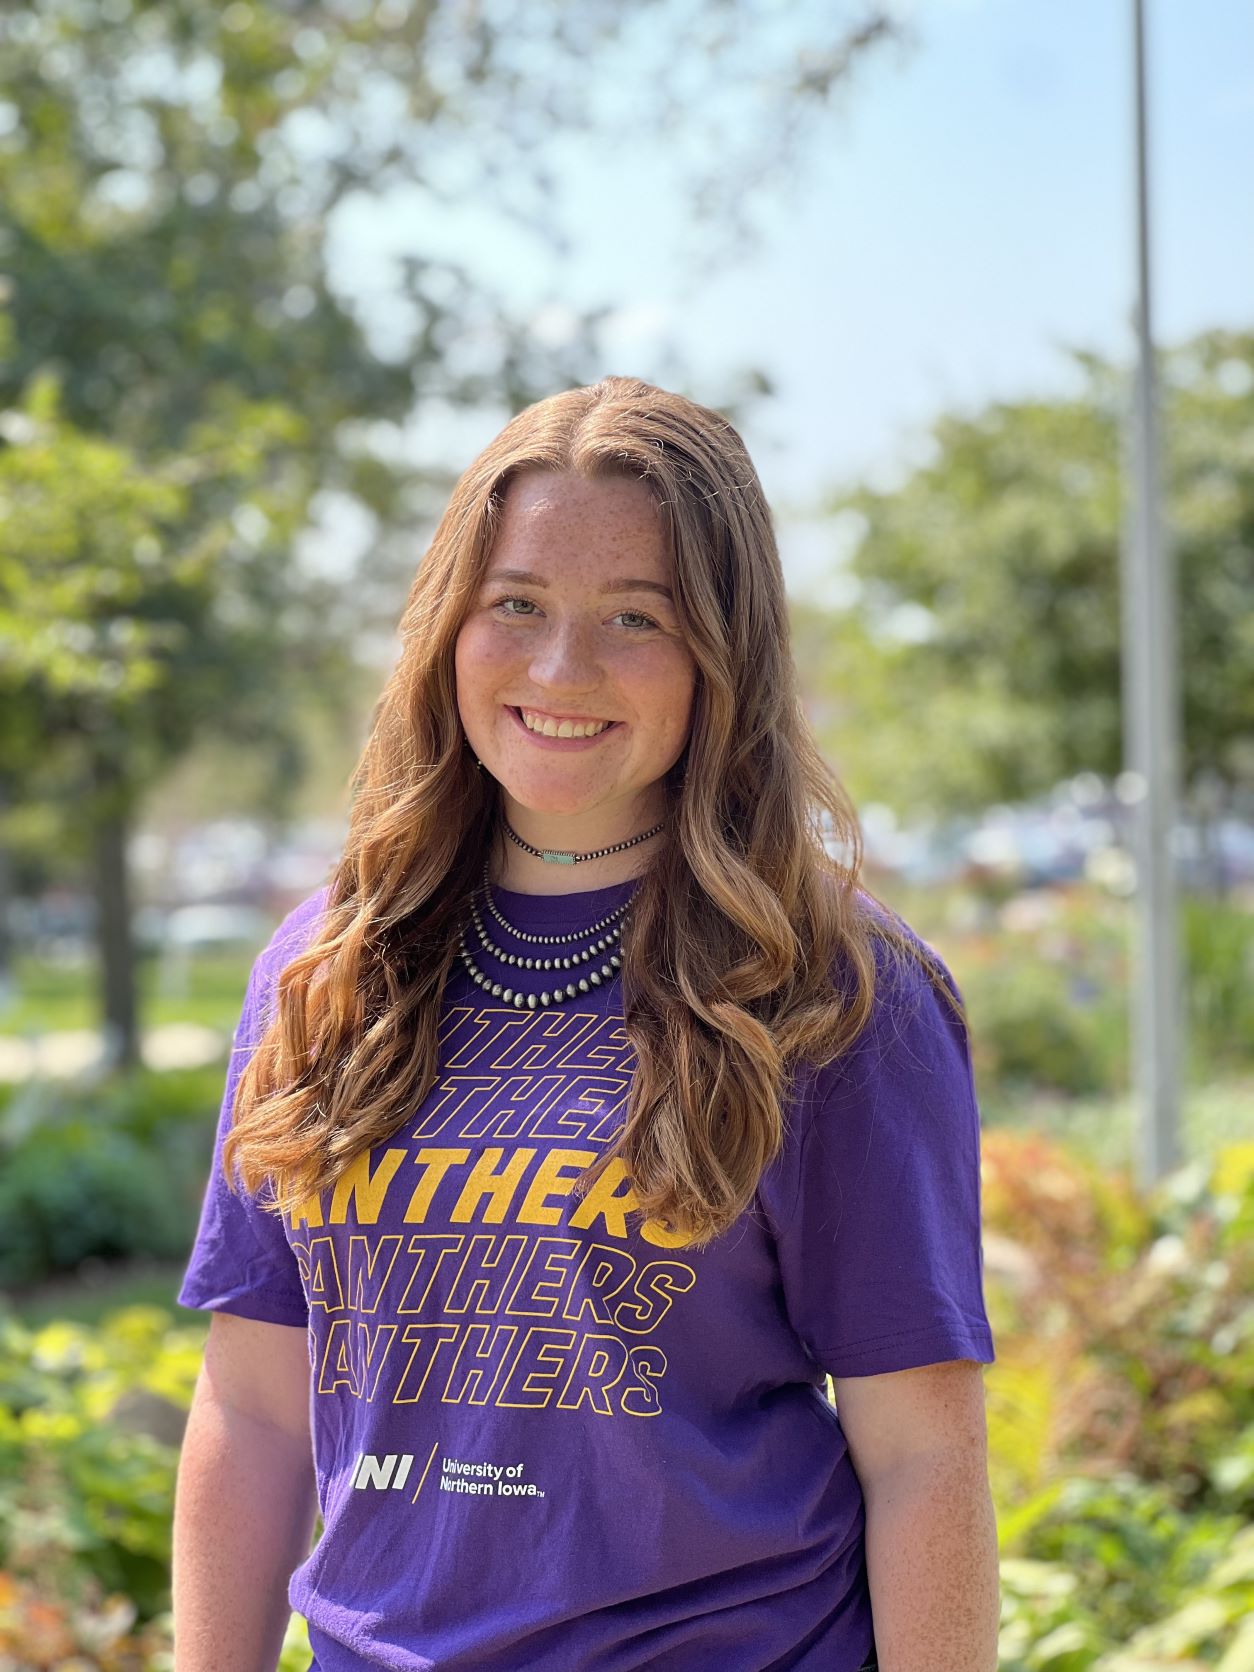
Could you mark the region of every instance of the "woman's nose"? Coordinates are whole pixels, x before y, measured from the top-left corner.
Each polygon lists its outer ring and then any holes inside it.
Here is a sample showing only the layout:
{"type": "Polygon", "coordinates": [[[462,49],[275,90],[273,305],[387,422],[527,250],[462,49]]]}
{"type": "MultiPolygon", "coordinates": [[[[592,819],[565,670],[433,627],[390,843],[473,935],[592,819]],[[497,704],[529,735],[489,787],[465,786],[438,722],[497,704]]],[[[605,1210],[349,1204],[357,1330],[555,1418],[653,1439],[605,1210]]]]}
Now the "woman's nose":
{"type": "Polygon", "coordinates": [[[546,632],[532,659],[532,676],[543,683],[564,686],[592,687],[598,683],[600,675],[593,634],[583,629],[576,622],[564,626],[556,625],[546,632]]]}

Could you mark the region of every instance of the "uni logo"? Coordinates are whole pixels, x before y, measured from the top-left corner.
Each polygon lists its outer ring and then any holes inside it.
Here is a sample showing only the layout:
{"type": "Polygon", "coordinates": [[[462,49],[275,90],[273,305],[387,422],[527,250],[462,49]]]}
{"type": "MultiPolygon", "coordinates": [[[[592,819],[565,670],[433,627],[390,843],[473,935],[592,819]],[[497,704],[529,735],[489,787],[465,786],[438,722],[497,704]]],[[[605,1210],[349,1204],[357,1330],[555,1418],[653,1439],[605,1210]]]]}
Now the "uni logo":
{"type": "Polygon", "coordinates": [[[381,1459],[372,1454],[362,1453],[359,1457],[353,1480],[353,1486],[357,1489],[402,1489],[413,1462],[412,1454],[388,1454],[381,1459]]]}

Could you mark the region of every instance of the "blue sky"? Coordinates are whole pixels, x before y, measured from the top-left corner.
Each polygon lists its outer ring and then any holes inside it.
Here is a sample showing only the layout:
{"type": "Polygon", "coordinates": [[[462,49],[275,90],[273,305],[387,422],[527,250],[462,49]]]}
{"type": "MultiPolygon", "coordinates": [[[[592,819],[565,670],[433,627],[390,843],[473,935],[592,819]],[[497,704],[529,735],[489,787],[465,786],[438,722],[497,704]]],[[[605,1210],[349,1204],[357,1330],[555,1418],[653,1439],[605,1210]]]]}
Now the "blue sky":
{"type": "MultiPolygon", "coordinates": [[[[632,153],[584,142],[553,147],[564,221],[578,236],[573,260],[562,261],[484,216],[374,211],[345,217],[343,277],[351,286],[420,223],[423,247],[455,254],[534,312],[536,329],[560,338],[566,308],[611,304],[618,310],[602,372],[617,371],[665,381],[667,339],[677,342],[692,373],[689,392],[714,404],[739,365],[761,365],[778,388],[741,426],[777,515],[789,589],[809,592],[834,565],[833,538],[806,515],[824,489],[864,479],[887,483],[918,456],[928,421],[942,410],[974,410],[989,400],[1069,390],[1066,344],[1128,360],[1132,347],[1134,264],[1131,0],[909,0],[918,45],[907,57],[890,49],[862,67],[855,86],[804,161],[797,187],[759,213],[759,246],[700,281],[683,261],[685,206],[663,151],[646,139],[632,153]]],[[[1254,326],[1254,5],[1248,0],[1148,0],[1155,334],[1165,344],[1212,325],[1254,326]]],[[[410,448],[461,468],[501,419],[426,413],[414,423],[410,448]]]]}

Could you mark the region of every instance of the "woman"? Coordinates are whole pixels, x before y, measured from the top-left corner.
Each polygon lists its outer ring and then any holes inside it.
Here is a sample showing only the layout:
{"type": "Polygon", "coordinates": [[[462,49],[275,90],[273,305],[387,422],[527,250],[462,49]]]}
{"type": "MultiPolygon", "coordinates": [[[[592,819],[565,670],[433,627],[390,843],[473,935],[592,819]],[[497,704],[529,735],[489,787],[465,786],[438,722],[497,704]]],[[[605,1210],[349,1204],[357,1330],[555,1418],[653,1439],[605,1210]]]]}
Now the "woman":
{"type": "Polygon", "coordinates": [[[998,1600],[980,1365],[995,1357],[982,1294],[978,1121],[960,996],[944,963],[860,885],[857,817],[817,751],[796,695],[782,576],[767,505],[740,436],[715,412],[636,380],[613,378],[539,402],[515,418],[463,475],[418,572],[402,622],[402,647],[356,773],[349,837],[332,882],[290,913],[254,966],[235,1043],[201,1223],[179,1302],[215,1313],[179,1470],[174,1585],[179,1671],[274,1665],[290,1605],[306,1617],[319,1672],[636,1672],[859,1672],[994,1672],[998,1600]],[[315,1490],[325,1529],[310,1555],[315,1490]],[[824,829],[853,862],[828,857],[824,829]]]}

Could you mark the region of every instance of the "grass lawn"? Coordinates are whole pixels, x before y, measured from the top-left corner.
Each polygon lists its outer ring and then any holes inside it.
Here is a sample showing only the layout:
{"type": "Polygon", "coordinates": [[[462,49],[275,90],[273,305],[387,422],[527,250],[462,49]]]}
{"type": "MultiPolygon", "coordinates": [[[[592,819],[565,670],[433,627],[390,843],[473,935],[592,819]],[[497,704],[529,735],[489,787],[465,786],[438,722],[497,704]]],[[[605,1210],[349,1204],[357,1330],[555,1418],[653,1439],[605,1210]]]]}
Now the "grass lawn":
{"type": "Polygon", "coordinates": [[[175,1298],[184,1270],[184,1262],[160,1263],[149,1261],[115,1262],[53,1279],[24,1291],[0,1291],[0,1307],[8,1306],[25,1326],[35,1328],[56,1320],[96,1325],[105,1314],[130,1305],[150,1305],[168,1309],[175,1323],[194,1326],[199,1318],[207,1325],[209,1315],[177,1307],[175,1298]]]}
{"type": "MultiPolygon", "coordinates": [[[[138,983],[138,1001],[142,1027],[148,1028],[171,1023],[197,1023],[229,1033],[237,1024],[252,961],[246,950],[201,955],[188,962],[184,980],[171,968],[163,969],[155,959],[140,961],[138,983]]],[[[19,1036],[98,1027],[100,1014],[94,965],[63,965],[21,956],[15,962],[14,975],[18,998],[0,1017],[0,1033],[19,1036]]]]}

